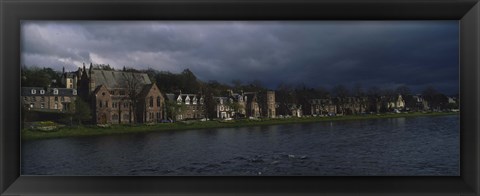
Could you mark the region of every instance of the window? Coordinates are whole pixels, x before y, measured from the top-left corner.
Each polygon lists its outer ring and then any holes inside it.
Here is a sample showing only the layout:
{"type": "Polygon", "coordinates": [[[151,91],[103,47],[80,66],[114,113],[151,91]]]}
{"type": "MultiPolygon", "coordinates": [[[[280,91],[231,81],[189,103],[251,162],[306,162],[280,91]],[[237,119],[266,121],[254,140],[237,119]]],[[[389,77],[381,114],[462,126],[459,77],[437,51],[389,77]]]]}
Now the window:
{"type": "Polygon", "coordinates": [[[70,84],[70,88],[73,88],[73,84],[70,84]]]}
{"type": "Polygon", "coordinates": [[[109,94],[114,95],[114,91],[113,90],[109,92],[111,93],[109,94]]]}
{"type": "Polygon", "coordinates": [[[30,106],[30,108],[34,108],[34,103],[31,103],[30,106]]]}
{"type": "Polygon", "coordinates": [[[25,95],[24,100],[24,101],[28,101],[28,99],[25,95]]]}
{"type": "Polygon", "coordinates": [[[55,101],[58,101],[58,97],[55,97],[55,101]]]}
{"type": "Polygon", "coordinates": [[[160,113],[158,111],[156,114],[157,121],[161,120],[160,119],[160,113]]]}
{"type": "Polygon", "coordinates": [[[112,116],[112,120],[117,121],[118,121],[119,116],[117,115],[119,114],[113,114],[112,116]]]}
{"type": "Polygon", "coordinates": [[[45,97],[43,95],[40,99],[41,102],[44,102],[45,101],[45,97]]]}
{"type": "Polygon", "coordinates": [[[161,102],[160,97],[159,95],[157,98],[157,107],[160,107],[161,102]]]}
{"type": "Polygon", "coordinates": [[[128,102],[124,102],[124,108],[128,108],[128,102]]]}
{"type": "Polygon", "coordinates": [[[109,106],[108,107],[109,103],[107,100],[105,103],[105,107],[108,108],[109,106]]]}
{"type": "Polygon", "coordinates": [[[45,104],[43,103],[41,103],[41,107],[42,109],[45,108],[45,104]]]}
{"type": "Polygon", "coordinates": [[[54,105],[54,109],[58,109],[58,104],[56,102],[54,105]]]}
{"type": "Polygon", "coordinates": [[[77,90],[74,89],[72,93],[73,95],[77,95],[77,90]]]}
{"type": "Polygon", "coordinates": [[[128,121],[130,118],[129,114],[124,114],[123,116],[123,120],[128,121]]]}
{"type": "Polygon", "coordinates": [[[149,99],[149,106],[152,107],[153,107],[153,97],[152,95],[149,99]]]}
{"type": "Polygon", "coordinates": [[[36,90],[34,89],[32,89],[31,92],[31,94],[36,94],[36,90]]]}
{"type": "Polygon", "coordinates": [[[63,102],[65,101],[65,97],[63,95],[61,98],[62,103],[63,102]]]}
{"type": "Polygon", "coordinates": [[[32,98],[32,101],[36,101],[36,97],[34,95],[32,98]]]}
{"type": "Polygon", "coordinates": [[[99,101],[99,107],[102,108],[102,101],[99,101]]]}

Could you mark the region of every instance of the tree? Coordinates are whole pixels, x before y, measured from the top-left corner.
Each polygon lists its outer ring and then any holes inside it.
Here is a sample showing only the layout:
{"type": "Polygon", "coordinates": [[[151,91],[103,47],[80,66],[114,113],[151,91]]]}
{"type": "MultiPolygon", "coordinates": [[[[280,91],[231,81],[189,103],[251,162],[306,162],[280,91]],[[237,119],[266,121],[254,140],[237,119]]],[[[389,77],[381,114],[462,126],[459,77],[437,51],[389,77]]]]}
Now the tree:
{"type": "Polygon", "coordinates": [[[365,93],[363,88],[361,84],[359,83],[358,83],[354,85],[352,89],[352,94],[357,97],[361,97],[365,96],[366,93],[365,93]]]}
{"type": "Polygon", "coordinates": [[[74,103],[74,107],[75,105],[73,116],[72,115],[73,120],[77,121],[79,125],[86,121],[90,121],[92,117],[91,115],[91,111],[89,105],[81,99],[77,98],[74,103]]]}
{"type": "Polygon", "coordinates": [[[382,103],[379,99],[381,97],[382,93],[381,89],[376,86],[373,86],[368,89],[367,94],[369,105],[370,103],[369,110],[371,112],[376,112],[376,113],[380,112],[380,107],[382,103]]]}
{"type": "Polygon", "coordinates": [[[202,87],[202,94],[204,97],[204,107],[205,117],[211,119],[215,117],[216,117],[216,111],[215,109],[217,104],[214,98],[213,90],[209,85],[205,84],[203,84],[202,87]]]}
{"type": "Polygon", "coordinates": [[[235,115],[234,116],[235,120],[240,113],[238,112],[243,109],[244,109],[242,105],[241,106],[238,102],[232,101],[234,102],[229,102],[226,104],[233,112],[234,110],[235,115]]]}
{"type": "Polygon", "coordinates": [[[346,99],[350,94],[350,93],[346,87],[342,85],[338,85],[334,87],[331,89],[332,93],[336,98],[335,101],[337,105],[338,107],[339,105],[339,110],[336,111],[341,111],[342,114],[345,114],[346,110],[346,109],[345,105],[347,104],[346,99]]]}
{"type": "Polygon", "coordinates": [[[21,86],[26,87],[44,87],[46,88],[51,86],[52,82],[53,79],[57,80],[57,82],[61,82],[59,76],[55,76],[57,75],[51,68],[43,69],[36,67],[26,68],[28,67],[24,66],[23,65],[21,75],[22,73],[21,82],[21,86]]]}
{"type": "Polygon", "coordinates": [[[183,104],[179,104],[175,101],[171,100],[167,101],[166,102],[166,107],[167,113],[174,121],[178,120],[177,117],[178,115],[183,113],[183,112],[186,108],[186,106],[182,103],[183,104]]]}
{"type": "Polygon", "coordinates": [[[133,113],[133,121],[137,123],[137,104],[139,100],[139,95],[142,89],[143,85],[143,84],[138,75],[134,73],[129,73],[127,72],[123,74],[123,79],[121,82],[123,86],[126,90],[126,94],[130,103],[130,115],[131,117],[133,113]]]}

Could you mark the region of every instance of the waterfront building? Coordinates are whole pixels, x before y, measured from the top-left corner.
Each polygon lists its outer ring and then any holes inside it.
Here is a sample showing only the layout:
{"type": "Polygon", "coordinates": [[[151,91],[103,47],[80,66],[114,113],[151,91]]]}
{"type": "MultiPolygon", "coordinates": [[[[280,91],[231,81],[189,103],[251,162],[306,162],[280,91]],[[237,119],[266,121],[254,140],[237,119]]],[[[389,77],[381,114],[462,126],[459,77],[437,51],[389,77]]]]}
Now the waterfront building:
{"type": "Polygon", "coordinates": [[[78,90],[80,97],[89,102],[92,108],[93,121],[98,124],[113,124],[136,123],[153,123],[160,122],[163,118],[164,98],[156,84],[151,82],[147,74],[131,72],[95,69],[91,63],[88,71],[84,65],[77,75],[81,76],[78,82],[78,90]]]}
{"type": "Polygon", "coordinates": [[[177,120],[196,119],[200,119],[205,118],[205,116],[204,97],[199,94],[190,94],[184,93],[178,92],[180,93],[167,93],[166,96],[167,100],[178,105],[182,105],[181,109],[180,110],[176,115],[175,117],[170,116],[170,118],[174,118],[177,120]]]}
{"type": "Polygon", "coordinates": [[[21,98],[22,96],[22,102],[28,110],[38,111],[59,112],[70,112],[74,111],[74,103],[77,96],[77,89],[61,88],[54,88],[32,87],[22,87],[21,98]]]}

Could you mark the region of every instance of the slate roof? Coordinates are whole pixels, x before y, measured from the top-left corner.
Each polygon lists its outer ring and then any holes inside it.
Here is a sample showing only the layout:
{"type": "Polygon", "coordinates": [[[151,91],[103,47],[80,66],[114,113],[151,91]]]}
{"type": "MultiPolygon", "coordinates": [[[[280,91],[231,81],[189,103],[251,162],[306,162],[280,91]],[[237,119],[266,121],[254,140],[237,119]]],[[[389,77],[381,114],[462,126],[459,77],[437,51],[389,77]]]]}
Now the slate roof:
{"type": "Polygon", "coordinates": [[[77,91],[75,89],[63,88],[53,88],[33,87],[22,87],[21,94],[23,96],[75,96],[77,95],[77,91]],[[58,94],[54,94],[54,89],[56,89],[58,90],[58,94]],[[34,94],[32,94],[32,90],[34,89],[36,93],[34,94]],[[41,90],[45,90],[44,94],[41,94],[41,90]]]}
{"type": "Polygon", "coordinates": [[[147,74],[145,73],[141,73],[125,72],[121,71],[99,70],[92,70],[93,74],[92,73],[93,78],[91,78],[95,80],[95,85],[99,86],[100,85],[105,85],[108,89],[113,88],[120,87],[122,86],[127,74],[133,75],[134,77],[139,78],[140,82],[143,84],[150,84],[152,83],[147,74]]]}
{"type": "Polygon", "coordinates": [[[148,85],[144,85],[142,90],[139,94],[140,97],[146,97],[146,96],[150,91],[151,87],[152,89],[153,84],[146,84],[148,85]]]}

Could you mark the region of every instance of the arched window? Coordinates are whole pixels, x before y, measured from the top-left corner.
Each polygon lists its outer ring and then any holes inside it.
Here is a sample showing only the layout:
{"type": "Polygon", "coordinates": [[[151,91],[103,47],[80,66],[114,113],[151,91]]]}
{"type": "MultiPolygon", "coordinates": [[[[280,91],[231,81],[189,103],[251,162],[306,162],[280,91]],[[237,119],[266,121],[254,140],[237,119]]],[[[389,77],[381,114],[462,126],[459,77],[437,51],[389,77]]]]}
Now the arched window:
{"type": "Polygon", "coordinates": [[[157,107],[160,107],[161,101],[160,96],[158,96],[157,99],[157,107]]]}
{"type": "Polygon", "coordinates": [[[150,107],[153,107],[153,96],[151,96],[149,100],[149,103],[150,107]]]}

